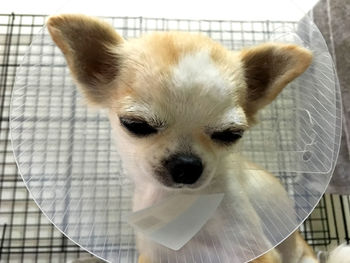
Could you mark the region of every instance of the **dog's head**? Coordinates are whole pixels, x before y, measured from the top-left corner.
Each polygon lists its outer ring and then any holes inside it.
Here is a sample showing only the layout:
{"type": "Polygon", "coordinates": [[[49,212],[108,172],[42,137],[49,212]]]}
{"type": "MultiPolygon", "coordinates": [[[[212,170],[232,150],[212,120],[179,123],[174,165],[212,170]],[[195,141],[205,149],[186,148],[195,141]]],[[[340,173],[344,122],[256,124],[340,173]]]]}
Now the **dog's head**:
{"type": "Polygon", "coordinates": [[[107,108],[117,144],[126,168],[137,183],[152,182],[170,188],[187,188],[198,189],[210,182],[225,156],[233,149],[246,130],[253,122],[255,114],[274,99],[288,83],[305,71],[311,62],[312,56],[308,50],[294,45],[269,43],[235,52],[227,50],[219,44],[204,36],[178,32],[156,33],[137,39],[126,41],[116,33],[110,25],[97,19],[79,15],[63,15],[49,18],[48,29],[53,39],[64,54],[74,79],[90,103],[107,108]]]}

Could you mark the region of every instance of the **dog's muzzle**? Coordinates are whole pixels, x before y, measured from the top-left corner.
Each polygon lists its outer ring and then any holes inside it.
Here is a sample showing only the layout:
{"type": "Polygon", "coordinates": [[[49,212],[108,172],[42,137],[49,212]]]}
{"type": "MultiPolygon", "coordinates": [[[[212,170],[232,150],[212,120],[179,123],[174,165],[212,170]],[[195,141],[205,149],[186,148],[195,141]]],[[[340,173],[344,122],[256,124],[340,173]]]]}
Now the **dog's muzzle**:
{"type": "Polygon", "coordinates": [[[171,156],[164,162],[164,166],[168,171],[172,178],[175,183],[182,184],[194,184],[200,177],[203,171],[203,165],[201,160],[198,156],[191,154],[176,154],[171,156]]]}

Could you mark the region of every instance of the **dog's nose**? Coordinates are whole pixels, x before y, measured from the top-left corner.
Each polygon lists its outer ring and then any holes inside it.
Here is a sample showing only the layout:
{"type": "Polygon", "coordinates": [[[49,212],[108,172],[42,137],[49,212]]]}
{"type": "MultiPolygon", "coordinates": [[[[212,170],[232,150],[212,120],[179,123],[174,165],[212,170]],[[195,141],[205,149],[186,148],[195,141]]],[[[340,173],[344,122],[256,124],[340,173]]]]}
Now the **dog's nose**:
{"type": "Polygon", "coordinates": [[[165,162],[165,166],[169,172],[172,178],[175,183],[188,184],[192,184],[196,182],[201,175],[203,170],[203,165],[200,158],[192,154],[177,154],[172,156],[165,162]]]}

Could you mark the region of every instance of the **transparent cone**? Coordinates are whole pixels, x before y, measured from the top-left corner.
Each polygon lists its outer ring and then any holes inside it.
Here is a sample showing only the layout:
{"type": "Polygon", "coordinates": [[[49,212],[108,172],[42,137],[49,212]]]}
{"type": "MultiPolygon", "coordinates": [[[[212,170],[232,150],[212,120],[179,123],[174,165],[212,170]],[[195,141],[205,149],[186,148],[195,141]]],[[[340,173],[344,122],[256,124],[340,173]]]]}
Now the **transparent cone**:
{"type": "MultiPolygon", "coordinates": [[[[269,41],[292,42],[305,46],[313,51],[314,59],[312,66],[297,80],[289,84],[276,100],[260,113],[258,124],[248,132],[237,153],[257,164],[256,168],[241,167],[233,158],[233,167],[244,170],[251,175],[243,190],[250,191],[257,197],[247,201],[243,192],[226,193],[215,214],[222,210],[231,211],[212,234],[205,226],[192,238],[206,245],[217,247],[218,254],[213,255],[186,245],[177,251],[169,249],[167,253],[152,251],[153,262],[174,262],[167,259],[177,257],[180,262],[247,262],[276,246],[299,227],[315,207],[328,185],[338,153],[340,134],[340,99],[339,86],[332,60],[322,35],[307,16],[298,22],[275,23],[271,21],[245,22],[204,20],[168,19],[137,17],[106,18],[126,38],[136,37],[148,31],[157,30],[170,30],[201,31],[231,49],[239,49],[245,46],[269,41]],[[279,188],[263,189],[258,188],[262,168],[272,173],[281,181],[286,193],[279,188]],[[244,202],[251,202],[255,215],[249,218],[250,212],[244,202]]],[[[34,40],[17,71],[11,106],[11,132],[13,148],[18,167],[26,185],[36,203],[57,228],[75,242],[92,253],[111,262],[136,262],[138,257],[135,242],[135,231],[128,221],[132,206],[133,184],[124,173],[118,152],[111,137],[111,131],[106,112],[88,109],[72,81],[62,53],[53,43],[47,31],[44,27],[34,40]]]]}

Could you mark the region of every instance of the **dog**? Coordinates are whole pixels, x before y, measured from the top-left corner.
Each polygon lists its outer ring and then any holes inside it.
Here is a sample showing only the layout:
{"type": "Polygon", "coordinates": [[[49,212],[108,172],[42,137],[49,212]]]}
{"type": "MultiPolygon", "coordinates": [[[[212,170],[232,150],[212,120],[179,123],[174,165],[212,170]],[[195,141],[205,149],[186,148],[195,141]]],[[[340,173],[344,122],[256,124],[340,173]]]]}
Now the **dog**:
{"type": "MultiPolygon", "coordinates": [[[[287,84],[302,74],[312,62],[312,52],[294,44],[267,43],[237,51],[231,51],[204,35],[179,32],[157,32],[135,39],[125,40],[107,23],[99,19],[83,15],[65,14],[50,17],[46,25],[53,40],[63,53],[74,80],[90,106],[106,108],[125,170],[134,182],[133,211],[146,208],[177,193],[198,194],[227,193],[226,204],[236,211],[253,232],[256,239],[263,245],[269,243],[264,234],[251,198],[269,198],[282,201],[287,207],[291,207],[286,192],[275,177],[262,169],[251,169],[254,165],[236,155],[234,150],[247,129],[255,124],[257,113],[274,100],[287,84]],[[237,161],[235,166],[231,161],[234,157],[237,161]],[[270,189],[268,197],[264,189],[270,189]]],[[[157,254],[157,262],[186,262],[177,259],[177,253],[185,254],[192,249],[205,251],[212,262],[237,262],[220,250],[220,245],[210,246],[193,238],[179,252],[175,252],[137,234],[137,246],[139,253],[138,263],[153,263],[157,254]],[[158,255],[167,255],[165,259],[158,255]]],[[[278,246],[249,262],[256,263],[318,263],[314,253],[298,232],[294,232],[278,246]]],[[[215,234],[220,225],[229,217],[227,209],[219,207],[213,218],[208,221],[199,234],[221,244],[215,234]]],[[[223,246],[235,246],[234,241],[223,246]]],[[[198,258],[192,262],[201,262],[198,258]]]]}

